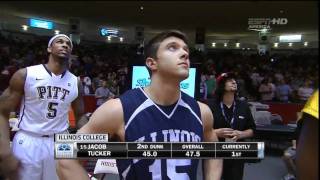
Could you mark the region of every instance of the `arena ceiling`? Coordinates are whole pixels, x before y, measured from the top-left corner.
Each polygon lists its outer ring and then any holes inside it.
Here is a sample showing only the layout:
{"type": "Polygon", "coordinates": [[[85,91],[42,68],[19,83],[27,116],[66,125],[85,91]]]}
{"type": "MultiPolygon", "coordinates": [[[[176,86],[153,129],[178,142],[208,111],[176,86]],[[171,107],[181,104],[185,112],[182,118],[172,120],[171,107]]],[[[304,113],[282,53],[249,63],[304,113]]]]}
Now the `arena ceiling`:
{"type": "Polygon", "coordinates": [[[69,18],[79,18],[81,21],[94,22],[100,25],[111,24],[123,28],[140,25],[149,27],[149,30],[156,31],[171,28],[175,28],[187,30],[193,30],[197,27],[205,27],[207,36],[226,35],[231,34],[246,35],[253,32],[248,31],[248,18],[288,18],[288,24],[272,28],[272,33],[318,33],[318,19],[319,3],[315,1],[270,1],[272,2],[254,0],[256,1],[153,1],[120,1],[116,2],[112,1],[2,1],[0,4],[0,10],[19,16],[28,17],[32,16],[45,17],[63,23],[67,24],[69,18]]]}

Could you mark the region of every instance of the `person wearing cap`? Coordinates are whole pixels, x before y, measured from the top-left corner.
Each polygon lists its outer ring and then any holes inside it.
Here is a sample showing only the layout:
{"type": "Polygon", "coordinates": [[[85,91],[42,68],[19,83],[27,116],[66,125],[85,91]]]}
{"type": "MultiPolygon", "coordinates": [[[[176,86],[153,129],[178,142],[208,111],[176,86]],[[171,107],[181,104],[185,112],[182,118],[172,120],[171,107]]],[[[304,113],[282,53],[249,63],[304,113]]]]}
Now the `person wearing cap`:
{"type": "Polygon", "coordinates": [[[67,70],[68,62],[73,46],[72,42],[69,37],[63,34],[59,34],[50,39],[48,45],[47,50],[49,54],[48,63],[36,65],[23,68],[14,73],[10,80],[9,86],[5,90],[0,98],[0,171],[3,176],[10,179],[35,180],[40,180],[44,179],[49,180],[58,179],[56,172],[56,163],[54,159],[54,133],[66,133],[69,126],[68,121],[68,111],[71,104],[77,119],[83,114],[82,89],[81,84],[77,77],[67,70]],[[18,125],[19,131],[15,134],[12,145],[12,152],[10,146],[10,142],[8,120],[10,111],[15,110],[20,102],[20,115],[18,125]]]}
{"type": "MultiPolygon", "coordinates": [[[[237,98],[237,84],[235,80],[236,78],[234,74],[229,72],[230,73],[222,73],[217,79],[217,88],[215,92],[215,99],[207,102],[212,111],[215,120],[214,127],[213,127],[220,141],[233,142],[243,141],[244,139],[252,137],[256,126],[252,115],[248,105],[246,101],[237,98]]],[[[239,180],[243,178],[244,161],[240,160],[224,159],[223,164],[223,168],[222,179],[227,180],[239,180]]]]}

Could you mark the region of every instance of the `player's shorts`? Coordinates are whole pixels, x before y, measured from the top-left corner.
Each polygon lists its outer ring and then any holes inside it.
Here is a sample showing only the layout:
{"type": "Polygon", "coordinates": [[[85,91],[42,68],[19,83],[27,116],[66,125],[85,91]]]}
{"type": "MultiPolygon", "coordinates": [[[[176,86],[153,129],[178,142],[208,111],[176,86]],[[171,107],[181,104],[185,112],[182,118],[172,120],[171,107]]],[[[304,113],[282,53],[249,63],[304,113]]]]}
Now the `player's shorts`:
{"type": "Polygon", "coordinates": [[[54,158],[54,135],[48,136],[43,136],[21,130],[16,133],[13,140],[12,147],[14,155],[21,161],[22,165],[20,172],[20,180],[58,180],[58,177],[56,173],[56,162],[54,158]]]}

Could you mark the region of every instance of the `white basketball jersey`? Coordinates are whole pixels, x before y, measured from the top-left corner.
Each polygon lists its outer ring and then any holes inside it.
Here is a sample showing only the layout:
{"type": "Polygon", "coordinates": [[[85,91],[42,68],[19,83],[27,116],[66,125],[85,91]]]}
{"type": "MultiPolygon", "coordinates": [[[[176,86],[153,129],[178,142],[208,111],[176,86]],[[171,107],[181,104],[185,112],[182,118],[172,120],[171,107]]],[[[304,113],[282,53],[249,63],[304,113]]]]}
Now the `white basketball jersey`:
{"type": "Polygon", "coordinates": [[[75,76],[67,70],[62,74],[58,76],[48,70],[43,64],[27,67],[27,74],[24,87],[24,95],[21,102],[20,115],[18,127],[22,130],[44,135],[50,135],[64,131],[68,128],[68,112],[72,101],[75,100],[78,95],[78,90],[77,77],[75,76]]]}

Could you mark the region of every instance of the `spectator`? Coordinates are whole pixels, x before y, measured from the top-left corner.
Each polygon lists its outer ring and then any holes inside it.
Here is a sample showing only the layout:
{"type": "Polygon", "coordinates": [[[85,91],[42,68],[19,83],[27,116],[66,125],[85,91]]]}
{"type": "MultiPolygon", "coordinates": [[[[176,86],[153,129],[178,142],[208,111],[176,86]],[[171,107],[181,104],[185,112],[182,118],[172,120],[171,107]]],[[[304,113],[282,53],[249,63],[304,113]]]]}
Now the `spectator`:
{"type": "Polygon", "coordinates": [[[236,78],[237,85],[238,87],[238,91],[239,97],[241,97],[247,99],[249,95],[248,94],[247,90],[246,89],[246,83],[250,83],[248,82],[246,82],[242,76],[242,74],[238,74],[238,76],[236,78]]]}
{"type": "Polygon", "coordinates": [[[268,83],[269,79],[265,78],[262,82],[259,88],[260,97],[262,101],[272,101],[273,99],[274,90],[274,86],[270,83],[269,82],[268,83]]]}
{"type": "Polygon", "coordinates": [[[312,94],[314,90],[311,85],[312,83],[312,81],[308,79],[307,78],[304,82],[303,86],[298,89],[298,96],[299,102],[304,104],[312,94]]]}
{"type": "Polygon", "coordinates": [[[105,75],[104,74],[100,72],[98,75],[99,76],[94,77],[93,80],[92,86],[94,91],[100,87],[101,87],[102,78],[103,79],[107,78],[103,76],[105,75]]]}
{"type": "MultiPolygon", "coordinates": [[[[313,87],[318,87],[318,62],[317,64],[318,55],[317,51],[309,49],[301,49],[292,53],[283,55],[279,53],[273,53],[272,61],[266,56],[260,56],[252,52],[244,51],[238,53],[232,50],[221,52],[217,51],[214,53],[209,52],[205,53],[191,49],[190,58],[192,62],[196,62],[201,61],[203,65],[202,70],[204,74],[212,75],[216,72],[223,72],[228,71],[239,72],[236,80],[238,85],[238,95],[243,96],[250,101],[254,101],[258,99],[260,94],[258,90],[260,85],[261,77],[268,73],[268,76],[275,76],[275,85],[279,85],[279,80],[284,79],[290,80],[288,83],[292,89],[290,101],[299,102],[298,89],[304,84],[303,79],[311,79],[313,83],[313,87]],[[249,76],[253,75],[254,80],[249,76]],[[304,59],[303,63],[300,59],[304,59]]],[[[111,79],[117,81],[116,86],[119,86],[119,94],[130,88],[128,69],[129,67],[128,62],[144,62],[143,55],[136,56],[136,45],[124,44],[102,44],[98,42],[84,40],[79,44],[75,45],[77,47],[71,56],[70,61],[70,71],[77,76],[88,74],[92,81],[92,94],[99,86],[99,79],[107,77],[107,72],[117,72],[116,79],[111,79]],[[100,78],[96,78],[99,73],[106,73],[100,78]]],[[[18,33],[9,33],[0,38],[0,70],[7,69],[10,77],[18,69],[28,65],[45,64],[47,61],[47,54],[45,50],[46,46],[46,37],[32,35],[33,39],[27,41],[23,38],[15,38],[18,33]]],[[[215,80],[207,77],[207,81],[208,91],[207,89],[208,98],[212,98],[215,87],[215,80]]],[[[110,86],[110,90],[114,87],[117,93],[117,87],[110,86]]],[[[116,77],[111,73],[110,73],[110,77],[116,77]]]]}
{"type": "Polygon", "coordinates": [[[98,107],[104,103],[108,100],[114,98],[114,94],[109,90],[107,84],[107,80],[103,79],[102,82],[102,86],[98,88],[95,92],[95,97],[97,100],[96,104],[97,106],[98,107]]]}
{"type": "Polygon", "coordinates": [[[202,74],[201,76],[200,89],[200,98],[202,101],[206,101],[207,99],[207,87],[206,80],[206,76],[202,74]]]}
{"type": "Polygon", "coordinates": [[[83,76],[83,82],[84,94],[87,95],[93,94],[92,85],[91,80],[89,76],[85,76],[84,78],[83,76]]]}
{"type": "MultiPolygon", "coordinates": [[[[236,76],[232,73],[222,73],[217,79],[218,84],[217,89],[215,93],[215,100],[208,103],[213,113],[215,122],[213,127],[220,141],[230,141],[234,142],[239,141],[243,141],[244,139],[252,137],[256,126],[247,102],[237,99],[237,85],[235,80],[236,76]]],[[[244,161],[240,160],[224,159],[223,164],[223,171],[222,178],[225,180],[241,180],[243,176],[244,165],[244,161]]]]}
{"type": "Polygon", "coordinates": [[[281,78],[280,83],[276,88],[276,95],[278,100],[282,102],[289,102],[289,99],[291,95],[292,90],[290,86],[289,86],[283,78],[282,80],[281,78]]]}
{"type": "Polygon", "coordinates": [[[252,81],[252,85],[257,88],[259,87],[259,85],[261,82],[263,78],[263,77],[260,76],[259,71],[258,73],[256,69],[251,75],[250,78],[251,76],[252,81]]]}
{"type": "Polygon", "coordinates": [[[216,82],[215,75],[213,74],[209,75],[205,75],[207,76],[206,84],[207,88],[207,98],[212,98],[214,95],[215,90],[216,86],[216,82]]]}
{"type": "Polygon", "coordinates": [[[280,71],[279,68],[274,75],[275,79],[276,79],[276,83],[280,83],[283,79],[284,81],[284,76],[283,75],[280,71]]]}

